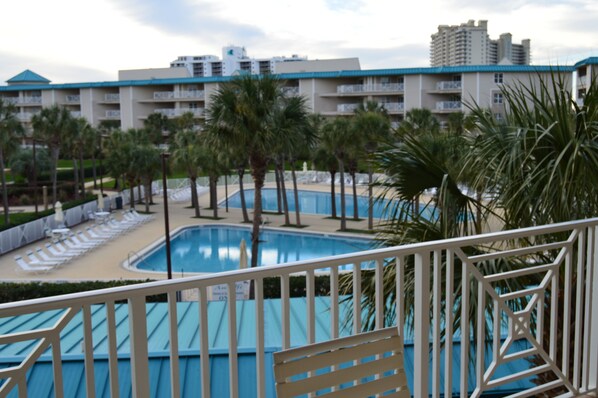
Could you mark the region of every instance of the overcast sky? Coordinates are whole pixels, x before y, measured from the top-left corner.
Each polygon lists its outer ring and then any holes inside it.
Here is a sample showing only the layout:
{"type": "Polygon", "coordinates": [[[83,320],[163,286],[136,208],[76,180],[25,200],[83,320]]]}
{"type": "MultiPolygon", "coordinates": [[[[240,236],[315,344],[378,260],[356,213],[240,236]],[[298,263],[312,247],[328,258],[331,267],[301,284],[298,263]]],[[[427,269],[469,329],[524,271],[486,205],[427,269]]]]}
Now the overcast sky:
{"type": "Polygon", "coordinates": [[[117,80],[118,70],[167,67],[179,55],[221,55],[221,48],[231,44],[245,47],[250,58],[303,55],[311,59],[359,57],[362,69],[375,69],[429,66],[429,39],[440,24],[453,25],[471,20],[488,20],[489,38],[496,39],[502,33],[511,32],[515,44],[526,38],[531,39],[532,63],[545,65],[572,64],[589,56],[598,56],[598,0],[431,0],[408,1],[388,0],[83,0],[43,0],[13,1],[1,0],[0,5],[0,84],[26,69],[30,69],[57,83],[117,80]]]}

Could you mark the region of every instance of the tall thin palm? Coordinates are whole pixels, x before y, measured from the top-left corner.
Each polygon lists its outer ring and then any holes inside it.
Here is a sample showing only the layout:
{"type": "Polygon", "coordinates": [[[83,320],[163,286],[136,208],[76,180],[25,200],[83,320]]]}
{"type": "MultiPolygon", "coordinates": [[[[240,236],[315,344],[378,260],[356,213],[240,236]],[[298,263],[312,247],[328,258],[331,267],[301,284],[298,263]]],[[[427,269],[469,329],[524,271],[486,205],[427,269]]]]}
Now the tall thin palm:
{"type": "Polygon", "coordinates": [[[262,204],[261,195],[268,165],[271,159],[271,144],[276,141],[276,135],[284,134],[287,130],[276,128],[274,114],[285,107],[285,97],[278,80],[271,76],[258,76],[244,75],[234,78],[221,86],[212,97],[207,119],[210,126],[208,130],[211,136],[211,142],[222,148],[235,147],[244,149],[247,153],[255,187],[253,224],[252,229],[252,252],[251,267],[257,266],[259,241],[259,232],[262,215],[262,204]]]}
{"type": "Polygon", "coordinates": [[[175,165],[185,170],[189,181],[191,193],[191,203],[195,213],[195,217],[201,217],[197,190],[197,180],[199,173],[199,166],[198,168],[199,159],[202,155],[202,149],[199,134],[191,130],[183,130],[176,133],[173,139],[170,147],[172,154],[172,159],[175,165]]]}
{"type": "Polygon", "coordinates": [[[68,135],[71,128],[72,121],[72,117],[69,111],[64,107],[55,105],[50,107],[44,108],[37,114],[32,117],[32,124],[35,136],[43,141],[49,148],[53,164],[51,172],[52,186],[52,201],[56,204],[57,198],[57,171],[60,149],[63,142],[68,135]]]}
{"type": "Polygon", "coordinates": [[[17,110],[15,106],[8,103],[4,103],[0,98],[0,170],[2,185],[2,197],[4,213],[4,223],[9,224],[9,215],[8,192],[5,170],[5,164],[9,155],[18,149],[18,142],[24,131],[17,117],[17,110]]]}

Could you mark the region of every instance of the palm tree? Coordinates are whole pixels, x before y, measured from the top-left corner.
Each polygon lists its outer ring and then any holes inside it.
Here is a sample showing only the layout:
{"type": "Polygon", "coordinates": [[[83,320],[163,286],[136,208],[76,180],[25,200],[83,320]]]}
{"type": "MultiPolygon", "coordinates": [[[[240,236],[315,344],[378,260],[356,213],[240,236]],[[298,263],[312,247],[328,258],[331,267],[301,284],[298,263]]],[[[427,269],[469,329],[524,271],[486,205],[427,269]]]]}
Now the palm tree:
{"type": "Polygon", "coordinates": [[[351,128],[351,123],[349,119],[341,117],[337,117],[324,126],[320,139],[321,145],[337,158],[340,178],[340,205],[341,209],[340,226],[340,231],[346,231],[346,209],[345,186],[345,179],[344,174],[345,164],[347,160],[353,144],[357,139],[355,134],[355,130],[351,128]]]}
{"type": "Polygon", "coordinates": [[[199,134],[191,130],[187,130],[178,131],[174,136],[170,147],[172,154],[172,159],[175,165],[185,170],[189,179],[191,194],[191,204],[195,211],[195,217],[201,217],[197,191],[197,179],[199,172],[199,167],[200,159],[203,154],[202,145],[199,134]]]}
{"type": "Polygon", "coordinates": [[[294,125],[290,120],[287,128],[276,128],[275,114],[283,112],[288,105],[280,84],[276,78],[270,75],[262,76],[243,75],[234,78],[220,87],[212,98],[207,119],[210,126],[208,130],[211,136],[211,142],[221,148],[235,147],[246,151],[255,187],[253,224],[252,229],[252,252],[251,267],[257,267],[260,223],[262,218],[262,205],[261,194],[268,165],[271,159],[271,146],[278,135],[286,133],[288,126],[294,125]]]}
{"type": "Polygon", "coordinates": [[[317,169],[322,169],[328,171],[330,174],[330,182],[331,204],[331,218],[337,218],[336,197],[335,184],[335,177],[338,170],[338,162],[336,158],[328,149],[324,147],[320,141],[313,154],[312,159],[317,169]]]}
{"type": "Polygon", "coordinates": [[[53,205],[57,200],[57,169],[60,150],[62,144],[68,135],[71,128],[73,118],[68,110],[64,107],[54,105],[50,107],[44,108],[37,114],[33,116],[31,120],[35,136],[45,142],[50,152],[53,164],[51,172],[52,186],[52,197],[53,205]]]}
{"type": "Polygon", "coordinates": [[[355,111],[355,116],[353,120],[355,128],[362,137],[368,166],[368,229],[373,229],[373,173],[372,156],[378,149],[380,142],[387,142],[390,138],[390,118],[384,106],[373,101],[369,101],[360,105],[355,111]]]}
{"type": "Polygon", "coordinates": [[[160,152],[158,148],[152,144],[147,143],[135,147],[133,151],[133,161],[139,177],[144,188],[145,204],[145,212],[149,213],[151,186],[153,180],[157,175],[161,167],[160,152]]]}
{"type": "Polygon", "coordinates": [[[153,112],[143,122],[145,130],[148,136],[149,141],[155,144],[160,144],[163,140],[163,136],[172,130],[172,123],[165,114],[153,112]]]}
{"type": "Polygon", "coordinates": [[[23,134],[23,130],[22,126],[16,117],[17,111],[15,106],[8,103],[4,103],[0,98],[0,170],[2,185],[2,195],[4,214],[4,222],[6,226],[9,222],[9,216],[8,193],[5,170],[5,164],[9,155],[18,149],[19,140],[23,134]]]}

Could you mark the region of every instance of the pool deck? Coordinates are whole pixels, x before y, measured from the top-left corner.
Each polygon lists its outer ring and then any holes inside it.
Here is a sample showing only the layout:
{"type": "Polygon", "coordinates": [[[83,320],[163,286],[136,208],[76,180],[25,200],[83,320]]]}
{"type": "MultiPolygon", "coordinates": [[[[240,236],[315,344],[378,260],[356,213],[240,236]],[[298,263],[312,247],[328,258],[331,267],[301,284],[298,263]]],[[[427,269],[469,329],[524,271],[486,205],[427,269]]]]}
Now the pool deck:
{"type": "MultiPolygon", "coordinates": [[[[26,251],[43,245],[49,240],[42,240],[0,256],[0,281],[66,281],[134,279],[138,280],[153,279],[166,279],[166,273],[147,273],[128,270],[122,266],[129,255],[134,255],[150,245],[164,238],[165,230],[162,196],[156,196],[150,210],[154,216],[152,220],[117,238],[111,240],[89,252],[47,273],[37,274],[25,273],[15,264],[14,255],[25,255],[26,251]]],[[[220,221],[207,218],[194,219],[194,210],[190,207],[190,202],[169,202],[169,222],[171,232],[183,226],[220,223],[247,225],[251,224],[242,224],[242,213],[240,209],[229,209],[228,214],[223,207],[219,208],[220,221]]],[[[340,221],[327,219],[320,215],[301,214],[302,224],[308,226],[301,229],[282,227],[284,223],[284,215],[267,213],[268,227],[279,227],[294,231],[338,232],[340,221]]],[[[363,219],[357,222],[347,217],[347,228],[365,230],[367,226],[367,215],[360,215],[363,219]]],[[[207,193],[200,196],[201,215],[207,217],[212,215],[212,211],[207,209],[209,198],[207,193]]],[[[329,185],[302,184],[297,188],[308,190],[329,191],[329,185]]],[[[71,229],[76,232],[94,224],[87,222],[71,229]]],[[[219,187],[218,194],[219,201],[225,198],[224,187],[219,187]]],[[[359,186],[358,194],[367,194],[365,186],[359,186]]],[[[136,210],[144,211],[145,205],[137,203],[136,210]]],[[[229,195],[237,190],[237,186],[229,186],[229,195]]],[[[295,223],[295,213],[290,213],[291,223],[295,223]]],[[[120,220],[120,211],[115,211],[116,218],[120,220]]],[[[249,218],[253,217],[250,209],[249,218]]]]}

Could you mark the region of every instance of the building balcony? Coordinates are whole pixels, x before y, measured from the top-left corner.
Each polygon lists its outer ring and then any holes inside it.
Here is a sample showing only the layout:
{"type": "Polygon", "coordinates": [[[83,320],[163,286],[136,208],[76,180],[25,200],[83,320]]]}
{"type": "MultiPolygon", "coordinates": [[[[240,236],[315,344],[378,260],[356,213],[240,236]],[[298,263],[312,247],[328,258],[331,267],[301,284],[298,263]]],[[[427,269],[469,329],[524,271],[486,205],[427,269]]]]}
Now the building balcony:
{"type": "Polygon", "coordinates": [[[26,105],[40,105],[42,102],[42,97],[40,96],[30,96],[28,97],[8,97],[2,98],[3,102],[10,104],[19,106],[26,105]]]}
{"type": "Polygon", "coordinates": [[[436,83],[436,90],[441,91],[459,91],[462,89],[462,85],[461,81],[442,81],[436,83]]]}
{"type": "Polygon", "coordinates": [[[110,391],[110,396],[156,397],[189,395],[207,397],[274,397],[272,355],[279,350],[363,332],[366,319],[374,330],[396,325],[404,351],[405,372],[411,393],[417,398],[447,396],[536,396],[542,392],[550,396],[577,397],[598,392],[598,263],[597,254],[598,218],[524,229],[377,249],[346,255],[147,283],[0,305],[1,392],[5,395],[26,396],[43,390],[45,396],[97,396],[99,391],[110,391]],[[265,279],[274,277],[280,280],[280,298],[264,299],[265,279]],[[367,317],[362,310],[365,277],[376,298],[367,317]],[[305,279],[305,296],[291,299],[290,276],[305,279]],[[254,299],[237,299],[237,285],[253,281],[255,294],[254,299]],[[316,296],[316,275],[329,281],[330,293],[325,296],[316,296]],[[177,296],[189,291],[195,293],[189,302],[177,302],[177,296]],[[223,293],[221,301],[208,301],[214,288],[223,293]],[[148,296],[165,295],[165,303],[147,302],[148,296]],[[538,384],[533,380],[537,375],[547,376],[538,384]],[[394,294],[384,301],[389,285],[394,294]],[[349,264],[350,271],[338,271],[349,264]]]}
{"type": "Polygon", "coordinates": [[[70,111],[70,113],[73,118],[77,118],[81,117],[81,111],[70,111]]]}
{"type": "Polygon", "coordinates": [[[359,85],[343,85],[337,86],[337,94],[357,94],[370,93],[381,92],[385,93],[390,92],[400,92],[404,91],[404,83],[385,83],[383,84],[359,85]]]}
{"type": "Polygon", "coordinates": [[[460,101],[438,101],[440,102],[436,102],[435,109],[435,111],[444,112],[442,111],[447,111],[451,112],[456,111],[461,111],[462,109],[462,102],[460,101]]]}
{"type": "Polygon", "coordinates": [[[387,111],[392,113],[395,112],[403,112],[404,110],[404,103],[402,102],[396,102],[398,103],[390,102],[386,102],[384,103],[380,103],[387,111]]]}
{"type": "Polygon", "coordinates": [[[30,122],[33,116],[39,113],[40,112],[18,112],[16,115],[17,119],[22,122],[30,122]]]}
{"type": "Polygon", "coordinates": [[[164,108],[162,109],[155,109],[153,113],[159,113],[166,116],[170,118],[178,117],[186,113],[192,113],[196,117],[203,117],[205,114],[205,108],[164,108]]]}
{"type": "Polygon", "coordinates": [[[79,104],[80,102],[80,95],[66,95],[65,99],[66,103],[71,104],[79,104]]]}
{"type": "Polygon", "coordinates": [[[120,94],[118,93],[109,93],[104,95],[104,102],[119,102],[120,100],[120,94]]]}
{"type": "Polygon", "coordinates": [[[153,99],[161,101],[168,100],[179,100],[186,99],[205,100],[205,91],[201,90],[189,90],[187,91],[177,91],[155,92],[153,94],[153,99]]]}
{"type": "Polygon", "coordinates": [[[353,113],[358,108],[360,104],[338,104],[337,107],[337,112],[340,113],[353,113]]]}
{"type": "Polygon", "coordinates": [[[105,118],[108,119],[120,119],[121,117],[121,111],[119,110],[107,110],[105,113],[105,118]]]}

